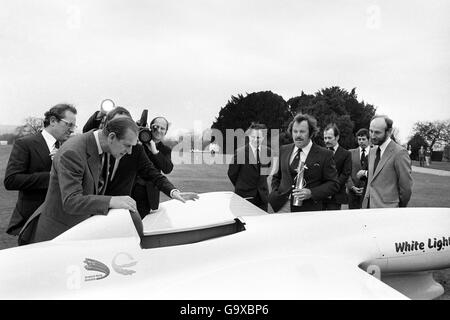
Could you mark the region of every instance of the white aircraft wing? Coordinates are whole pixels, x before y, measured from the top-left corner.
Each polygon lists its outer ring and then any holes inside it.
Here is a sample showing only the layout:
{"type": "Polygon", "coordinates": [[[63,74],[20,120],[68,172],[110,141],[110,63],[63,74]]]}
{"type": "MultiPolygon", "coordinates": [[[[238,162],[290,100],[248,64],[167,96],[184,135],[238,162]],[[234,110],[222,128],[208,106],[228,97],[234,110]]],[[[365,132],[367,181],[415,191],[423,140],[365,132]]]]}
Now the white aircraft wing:
{"type": "Polygon", "coordinates": [[[449,255],[447,234],[450,216],[447,208],[409,208],[378,210],[357,210],[334,212],[312,212],[285,214],[268,214],[231,192],[203,193],[198,201],[184,203],[173,200],[162,203],[158,212],[146,217],[139,229],[127,210],[113,210],[106,216],[95,216],[84,221],[53,240],[0,251],[0,298],[7,299],[199,299],[381,299],[433,298],[442,294],[442,288],[432,290],[436,284],[428,271],[448,267],[449,255]],[[383,282],[362,269],[379,268],[383,282]],[[410,239],[418,239],[413,244],[410,239]]]}
{"type": "Polygon", "coordinates": [[[135,284],[125,290],[112,290],[108,288],[97,287],[96,290],[84,291],[79,297],[73,295],[72,298],[95,299],[142,299],[144,295],[146,299],[203,300],[230,300],[274,300],[297,300],[302,299],[309,300],[320,299],[383,300],[388,299],[403,300],[408,298],[394,289],[350,263],[333,259],[310,257],[290,257],[290,258],[261,261],[250,261],[214,270],[206,273],[202,271],[180,275],[175,282],[163,277],[150,283],[144,281],[135,284]],[[315,258],[314,262],[301,262],[311,260],[315,258]]]}

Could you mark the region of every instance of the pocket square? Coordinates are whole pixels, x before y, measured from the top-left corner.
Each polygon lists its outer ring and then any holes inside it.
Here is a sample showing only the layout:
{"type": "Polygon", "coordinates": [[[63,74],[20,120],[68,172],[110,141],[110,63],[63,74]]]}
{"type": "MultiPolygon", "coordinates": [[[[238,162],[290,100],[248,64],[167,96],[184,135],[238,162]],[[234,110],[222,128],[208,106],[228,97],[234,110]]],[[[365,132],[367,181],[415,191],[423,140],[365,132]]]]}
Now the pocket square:
{"type": "Polygon", "coordinates": [[[314,163],[314,166],[320,166],[320,164],[318,163],[314,163]]]}

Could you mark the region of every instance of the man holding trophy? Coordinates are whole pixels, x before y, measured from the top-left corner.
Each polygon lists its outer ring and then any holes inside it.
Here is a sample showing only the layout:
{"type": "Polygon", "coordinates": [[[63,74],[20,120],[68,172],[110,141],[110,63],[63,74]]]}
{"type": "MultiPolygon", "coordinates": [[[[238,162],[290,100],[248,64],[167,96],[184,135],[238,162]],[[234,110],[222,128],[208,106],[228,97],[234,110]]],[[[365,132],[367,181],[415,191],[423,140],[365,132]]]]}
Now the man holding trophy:
{"type": "Polygon", "coordinates": [[[316,119],[310,115],[304,114],[297,114],[289,125],[288,130],[292,137],[294,142],[280,147],[280,159],[277,173],[273,175],[272,182],[272,190],[269,196],[269,202],[275,212],[283,213],[286,212],[315,211],[322,210],[322,201],[335,194],[339,189],[336,167],[333,157],[333,152],[317,145],[311,140],[318,131],[316,119]]]}

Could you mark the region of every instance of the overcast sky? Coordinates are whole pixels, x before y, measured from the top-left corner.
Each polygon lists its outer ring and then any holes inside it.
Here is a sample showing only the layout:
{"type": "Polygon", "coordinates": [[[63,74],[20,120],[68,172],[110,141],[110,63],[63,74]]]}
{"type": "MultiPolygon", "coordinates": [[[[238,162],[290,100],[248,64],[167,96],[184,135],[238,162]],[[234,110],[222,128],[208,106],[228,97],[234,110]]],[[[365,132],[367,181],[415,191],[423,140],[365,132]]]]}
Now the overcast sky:
{"type": "Polygon", "coordinates": [[[182,128],[191,129],[201,121],[203,128],[210,126],[220,110],[233,95],[269,90],[281,95],[286,100],[302,92],[313,93],[322,88],[337,85],[349,90],[356,86],[358,98],[378,107],[378,112],[391,115],[403,141],[410,135],[413,123],[420,120],[450,119],[450,1],[293,1],[271,0],[237,1],[191,0],[187,1],[101,0],[0,0],[0,124],[21,124],[27,116],[40,116],[55,103],[66,102],[74,104],[78,110],[78,125],[82,126],[104,98],[110,98],[120,105],[127,107],[136,119],[144,108],[149,109],[149,117],[164,115],[172,122],[171,134],[182,128]]]}

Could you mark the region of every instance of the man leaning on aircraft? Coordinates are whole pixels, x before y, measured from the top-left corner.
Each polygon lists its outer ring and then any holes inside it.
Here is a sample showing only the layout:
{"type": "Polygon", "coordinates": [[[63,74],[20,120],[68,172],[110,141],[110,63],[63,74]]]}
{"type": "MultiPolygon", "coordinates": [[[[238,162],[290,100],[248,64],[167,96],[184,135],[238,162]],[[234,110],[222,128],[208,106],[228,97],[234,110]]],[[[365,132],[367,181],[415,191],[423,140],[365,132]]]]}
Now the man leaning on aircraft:
{"type": "MultiPolygon", "coordinates": [[[[147,182],[152,183],[158,193],[162,191],[169,197],[173,186],[170,182],[161,172],[156,164],[148,158],[148,153],[144,148],[148,148],[142,144],[138,143],[132,147],[131,153],[125,155],[119,159],[111,158],[110,171],[108,183],[106,188],[105,195],[117,196],[120,195],[129,195],[135,200],[138,211],[142,220],[148,212],[140,212],[138,200],[132,195],[133,186],[138,175],[147,182]],[[158,176],[157,184],[152,182],[155,176],[158,176]],[[155,168],[159,172],[159,176],[155,174],[155,168]]],[[[121,117],[127,117],[132,119],[131,115],[127,109],[123,107],[117,106],[106,114],[105,118],[102,123],[105,125],[110,121],[121,117]]],[[[193,200],[198,198],[197,194],[193,192],[184,192],[179,195],[185,200],[193,200]]],[[[89,128],[87,123],[83,129],[89,128]]],[[[159,193],[158,195],[158,205],[159,203],[159,193]]]]}
{"type": "Polygon", "coordinates": [[[393,121],[385,115],[377,115],[372,118],[369,131],[371,141],[374,146],[369,152],[368,177],[367,187],[362,206],[364,208],[406,207],[411,197],[413,181],[411,175],[411,165],[410,158],[406,149],[399,145],[390,138],[393,127],[393,121]]]}
{"type": "MultiPolygon", "coordinates": [[[[110,121],[102,130],[91,131],[73,138],[63,145],[55,157],[51,168],[49,187],[45,201],[35,212],[21,231],[19,242],[23,244],[50,240],[93,215],[106,215],[110,209],[126,209],[136,213],[137,209],[135,201],[129,196],[110,196],[104,195],[107,186],[109,175],[108,164],[110,155],[117,159],[131,153],[132,147],[137,144],[138,127],[130,117],[121,117],[110,121]]],[[[184,202],[179,190],[173,188],[170,193],[171,197],[184,202]]],[[[155,169],[155,183],[161,182],[166,179],[155,169]]]]}

